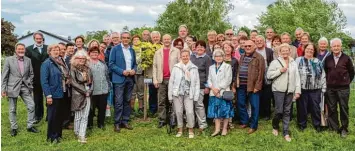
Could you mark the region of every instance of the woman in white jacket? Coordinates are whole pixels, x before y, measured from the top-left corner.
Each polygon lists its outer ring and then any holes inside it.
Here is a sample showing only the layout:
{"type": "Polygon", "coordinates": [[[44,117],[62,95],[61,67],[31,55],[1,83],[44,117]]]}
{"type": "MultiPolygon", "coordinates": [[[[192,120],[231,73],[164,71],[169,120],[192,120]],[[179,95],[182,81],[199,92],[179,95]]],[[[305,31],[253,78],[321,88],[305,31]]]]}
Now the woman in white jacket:
{"type": "Polygon", "coordinates": [[[168,99],[173,102],[173,104],[177,118],[178,130],[176,137],[181,137],[183,130],[183,112],[185,109],[186,113],[187,123],[187,128],[189,128],[189,138],[193,138],[194,136],[193,130],[195,121],[194,116],[194,101],[198,101],[200,90],[200,83],[198,71],[198,67],[193,64],[190,60],[190,51],[185,49],[180,52],[181,60],[179,63],[175,64],[172,70],[171,76],[169,80],[168,91],[168,99]]]}
{"type": "Polygon", "coordinates": [[[232,70],[231,66],[223,61],[225,56],[224,52],[220,49],[214,50],[213,56],[215,63],[211,66],[210,66],[208,78],[208,85],[210,89],[210,95],[208,109],[208,113],[207,118],[215,118],[215,132],[210,136],[215,136],[220,134],[220,129],[221,121],[223,121],[223,125],[222,136],[224,136],[227,134],[227,130],[229,118],[232,118],[234,115],[233,107],[232,106],[232,102],[222,99],[223,93],[226,91],[230,91],[230,86],[232,82],[232,70]]]}
{"type": "Polygon", "coordinates": [[[272,85],[272,90],[274,95],[275,103],[275,115],[272,122],[273,129],[272,133],[276,136],[278,135],[279,125],[281,118],[283,122],[283,134],[286,141],[290,142],[291,138],[289,134],[290,110],[291,108],[292,100],[300,97],[301,91],[300,82],[300,78],[296,61],[290,56],[291,49],[288,44],[281,44],[279,51],[280,57],[272,61],[267,72],[267,78],[273,80],[272,85]]]}

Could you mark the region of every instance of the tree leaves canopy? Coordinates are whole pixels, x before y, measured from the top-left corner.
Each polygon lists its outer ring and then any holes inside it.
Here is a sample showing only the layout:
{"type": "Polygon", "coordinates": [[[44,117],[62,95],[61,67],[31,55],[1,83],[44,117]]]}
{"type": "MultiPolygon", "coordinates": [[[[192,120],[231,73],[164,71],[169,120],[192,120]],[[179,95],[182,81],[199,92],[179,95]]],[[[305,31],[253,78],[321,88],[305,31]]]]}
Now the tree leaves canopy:
{"type": "Polygon", "coordinates": [[[17,37],[14,33],[15,26],[10,22],[5,20],[3,17],[1,20],[1,49],[2,55],[6,55],[6,56],[10,55],[14,55],[13,54],[15,50],[15,46],[18,41],[17,42],[17,37]]]}
{"type": "MultiPolygon", "coordinates": [[[[272,4],[267,7],[267,11],[261,14],[258,18],[261,26],[256,26],[257,30],[264,32],[267,27],[272,27],[277,33],[287,32],[292,35],[297,27],[301,27],[305,31],[310,33],[312,40],[316,42],[319,38],[323,36],[328,38],[341,37],[345,43],[351,42],[351,38],[348,33],[344,33],[343,31],[347,24],[347,20],[342,10],[338,6],[337,2],[332,1],[320,0],[278,0],[272,4]]],[[[347,44],[343,45],[346,46],[347,44]]]]}
{"type": "Polygon", "coordinates": [[[174,37],[178,37],[178,27],[183,24],[187,25],[190,34],[195,36],[199,39],[207,39],[207,32],[210,30],[215,30],[219,33],[224,33],[225,30],[232,27],[227,16],[229,12],[233,9],[233,5],[229,3],[229,0],[176,0],[168,3],[165,12],[161,14],[156,22],[156,29],[163,34],[168,33],[174,37]]]}

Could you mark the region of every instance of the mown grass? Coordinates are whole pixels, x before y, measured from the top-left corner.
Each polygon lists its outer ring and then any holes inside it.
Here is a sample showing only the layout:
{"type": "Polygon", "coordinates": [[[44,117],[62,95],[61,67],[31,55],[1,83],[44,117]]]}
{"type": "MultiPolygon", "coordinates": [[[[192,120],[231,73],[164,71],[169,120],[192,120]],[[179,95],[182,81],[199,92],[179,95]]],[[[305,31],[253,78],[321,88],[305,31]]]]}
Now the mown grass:
{"type": "Polygon", "coordinates": [[[51,144],[46,141],[46,131],[47,123],[43,121],[37,125],[41,132],[38,134],[27,133],[26,128],[26,124],[27,112],[23,102],[18,102],[18,108],[19,134],[15,137],[10,137],[10,126],[8,118],[8,103],[6,99],[2,99],[1,106],[2,109],[1,114],[1,149],[5,151],[26,150],[83,150],[119,150],[126,151],[131,150],[135,151],[142,150],[230,150],[278,150],[283,151],[288,150],[292,151],[317,150],[355,150],[355,92],[353,89],[350,101],[350,135],[346,138],[340,138],[338,133],[326,131],[318,134],[312,127],[309,119],[308,127],[304,132],[300,132],[296,126],[295,119],[291,123],[290,130],[293,139],[291,143],[286,142],[282,136],[274,137],[271,132],[272,128],[271,121],[260,120],[259,124],[259,128],[257,132],[251,135],[247,135],[247,129],[234,128],[226,137],[215,137],[213,138],[209,136],[213,128],[211,125],[205,136],[197,136],[193,139],[188,139],[186,133],[184,137],[180,138],[175,138],[175,134],[168,135],[165,128],[160,129],[156,128],[157,120],[153,118],[151,122],[142,122],[136,119],[131,122],[135,130],[130,131],[125,129],[118,133],[113,133],[113,122],[112,118],[107,119],[106,131],[95,128],[88,132],[88,143],[84,145],[77,142],[71,130],[63,130],[63,136],[64,138],[60,144],[51,144]]]}

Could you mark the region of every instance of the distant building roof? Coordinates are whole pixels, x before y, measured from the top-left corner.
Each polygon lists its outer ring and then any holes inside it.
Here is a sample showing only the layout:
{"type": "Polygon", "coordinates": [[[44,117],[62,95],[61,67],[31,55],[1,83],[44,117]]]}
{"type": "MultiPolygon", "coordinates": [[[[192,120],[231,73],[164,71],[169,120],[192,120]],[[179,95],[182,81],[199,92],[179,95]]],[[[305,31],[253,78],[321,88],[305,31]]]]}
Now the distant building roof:
{"type": "MultiPolygon", "coordinates": [[[[40,32],[51,36],[58,39],[63,41],[67,43],[73,43],[73,42],[65,38],[49,32],[41,30],[36,31],[39,32],[40,32]]],[[[18,41],[19,41],[23,39],[33,35],[35,33],[33,32],[31,33],[30,33],[26,35],[19,38],[18,37],[18,41]]]]}

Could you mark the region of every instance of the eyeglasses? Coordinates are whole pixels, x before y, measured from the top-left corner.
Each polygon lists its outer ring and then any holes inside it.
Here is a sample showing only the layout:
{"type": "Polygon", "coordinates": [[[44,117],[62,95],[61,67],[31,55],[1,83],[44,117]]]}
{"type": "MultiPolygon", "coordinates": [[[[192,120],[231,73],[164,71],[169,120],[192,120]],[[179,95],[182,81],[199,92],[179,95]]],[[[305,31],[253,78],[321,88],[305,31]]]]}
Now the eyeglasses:
{"type": "Polygon", "coordinates": [[[128,37],[122,37],[122,39],[131,39],[128,37]]]}
{"type": "Polygon", "coordinates": [[[251,48],[253,46],[251,45],[244,45],[244,47],[246,47],[247,49],[247,47],[251,48]]]}

